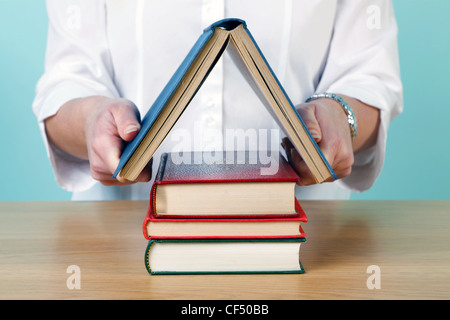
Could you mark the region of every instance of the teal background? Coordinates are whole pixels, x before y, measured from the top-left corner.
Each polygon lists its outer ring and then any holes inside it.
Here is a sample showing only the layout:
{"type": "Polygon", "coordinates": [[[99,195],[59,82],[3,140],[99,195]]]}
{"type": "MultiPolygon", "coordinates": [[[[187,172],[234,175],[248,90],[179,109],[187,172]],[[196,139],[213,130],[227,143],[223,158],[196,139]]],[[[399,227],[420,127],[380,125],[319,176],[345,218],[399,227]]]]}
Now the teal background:
{"type": "MultiPolygon", "coordinates": [[[[393,0],[399,27],[399,46],[405,105],[403,114],[392,122],[389,132],[385,164],[382,173],[372,189],[364,193],[352,195],[352,199],[450,199],[450,105],[449,101],[450,49],[450,0],[393,0]]],[[[64,200],[70,199],[70,194],[60,189],[56,184],[31,107],[36,83],[43,71],[47,28],[47,19],[44,0],[0,0],[0,98],[3,115],[0,119],[1,167],[0,201],[64,200]]]]}

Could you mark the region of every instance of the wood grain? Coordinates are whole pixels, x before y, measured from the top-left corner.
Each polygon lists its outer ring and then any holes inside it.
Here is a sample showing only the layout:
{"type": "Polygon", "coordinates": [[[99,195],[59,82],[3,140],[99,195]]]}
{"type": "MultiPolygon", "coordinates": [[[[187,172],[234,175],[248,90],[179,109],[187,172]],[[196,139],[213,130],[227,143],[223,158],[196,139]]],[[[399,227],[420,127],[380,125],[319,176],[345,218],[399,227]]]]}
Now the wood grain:
{"type": "Polygon", "coordinates": [[[149,276],[144,266],[144,251],[147,243],[142,234],[142,224],[147,208],[146,201],[115,201],[111,202],[0,202],[0,299],[232,299],[450,299],[450,201],[303,201],[302,205],[310,221],[303,226],[307,234],[307,242],[301,246],[301,261],[307,273],[301,275],[149,276]],[[81,289],[67,289],[66,282],[70,274],[65,271],[71,265],[79,265],[81,273],[81,289]],[[381,288],[369,290],[366,280],[372,275],[366,271],[371,264],[379,267],[381,288]]]}

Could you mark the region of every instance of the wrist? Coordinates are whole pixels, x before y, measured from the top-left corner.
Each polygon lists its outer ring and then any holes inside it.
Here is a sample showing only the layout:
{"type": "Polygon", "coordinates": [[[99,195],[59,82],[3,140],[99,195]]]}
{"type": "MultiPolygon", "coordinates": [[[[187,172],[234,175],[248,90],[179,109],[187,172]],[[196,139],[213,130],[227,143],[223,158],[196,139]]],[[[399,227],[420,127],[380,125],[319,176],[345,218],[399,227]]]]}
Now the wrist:
{"type": "Polygon", "coordinates": [[[356,117],[354,111],[344,98],[336,94],[330,93],[324,92],[326,93],[315,94],[308,98],[305,102],[310,102],[314,100],[321,99],[329,99],[337,102],[345,114],[347,122],[348,123],[352,140],[353,141],[355,140],[358,132],[358,129],[356,117]]]}

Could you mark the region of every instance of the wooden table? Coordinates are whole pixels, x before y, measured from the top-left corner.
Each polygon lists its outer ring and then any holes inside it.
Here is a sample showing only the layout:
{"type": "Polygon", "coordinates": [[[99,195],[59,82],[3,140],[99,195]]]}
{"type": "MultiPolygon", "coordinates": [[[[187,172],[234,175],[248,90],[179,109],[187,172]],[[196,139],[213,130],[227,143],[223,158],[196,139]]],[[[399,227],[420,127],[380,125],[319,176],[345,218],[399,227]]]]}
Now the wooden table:
{"type": "Polygon", "coordinates": [[[242,275],[150,276],[144,266],[144,251],[147,243],[142,234],[142,223],[147,207],[147,201],[118,201],[114,202],[0,202],[0,299],[228,299],[286,300],[301,299],[450,299],[450,201],[303,201],[302,205],[310,220],[304,226],[308,240],[301,248],[301,261],[307,273],[300,275],[242,275]],[[79,268],[80,289],[68,289],[68,278],[75,274],[68,267],[73,265],[79,268]],[[368,284],[380,284],[380,288],[369,289],[368,284]]]}

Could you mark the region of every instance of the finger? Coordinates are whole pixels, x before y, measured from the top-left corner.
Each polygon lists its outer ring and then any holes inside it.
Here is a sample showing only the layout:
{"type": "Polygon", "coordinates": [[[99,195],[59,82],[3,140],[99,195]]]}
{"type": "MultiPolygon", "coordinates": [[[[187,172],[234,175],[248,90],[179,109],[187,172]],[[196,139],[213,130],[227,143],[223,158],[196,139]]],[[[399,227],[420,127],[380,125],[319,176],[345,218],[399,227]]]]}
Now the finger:
{"type": "Polygon", "coordinates": [[[305,125],[312,137],[316,142],[320,142],[322,139],[322,133],[321,128],[317,119],[315,112],[316,108],[314,104],[310,103],[311,104],[305,104],[301,105],[298,109],[298,111],[305,125]]]}
{"type": "Polygon", "coordinates": [[[152,174],[152,168],[153,158],[151,158],[151,159],[147,165],[146,165],[142,171],[138,176],[135,181],[136,182],[147,182],[151,180],[152,174]]]}
{"type": "Polygon", "coordinates": [[[354,157],[352,152],[347,151],[345,147],[344,146],[339,149],[340,152],[336,155],[333,165],[334,170],[337,177],[339,179],[346,177],[351,173],[354,160],[354,157]]]}
{"type": "Polygon", "coordinates": [[[90,161],[91,170],[93,174],[98,173],[106,173],[112,175],[115,171],[119,163],[120,159],[120,155],[123,143],[121,139],[115,135],[110,135],[105,132],[100,133],[96,134],[91,146],[89,155],[90,161]]]}
{"type": "Polygon", "coordinates": [[[316,183],[316,181],[306,163],[293,146],[289,139],[285,138],[282,141],[282,146],[286,153],[287,159],[291,166],[296,172],[299,175],[300,179],[297,183],[299,185],[308,185],[316,183]]]}
{"type": "Polygon", "coordinates": [[[111,110],[114,119],[117,127],[118,133],[121,139],[125,141],[130,141],[136,136],[139,131],[141,127],[140,122],[140,117],[139,112],[135,104],[130,101],[123,99],[113,108],[111,110]]]}
{"type": "Polygon", "coordinates": [[[114,185],[126,185],[134,183],[138,181],[130,181],[124,178],[117,176],[117,178],[114,178],[112,173],[107,170],[106,171],[106,167],[95,167],[91,165],[91,175],[94,179],[107,186],[114,185]]]}
{"type": "Polygon", "coordinates": [[[102,184],[106,186],[119,185],[127,185],[135,183],[133,181],[123,180],[114,179],[110,174],[97,174],[96,176],[96,180],[100,182],[102,184]]]}
{"type": "Polygon", "coordinates": [[[300,178],[300,181],[296,184],[301,185],[309,185],[314,184],[317,182],[316,181],[310,170],[305,162],[299,154],[293,147],[290,151],[290,154],[291,164],[294,170],[296,171],[300,178]]]}
{"type": "Polygon", "coordinates": [[[290,140],[286,137],[285,136],[282,140],[281,144],[285,151],[287,151],[287,150],[292,148],[293,146],[290,140]]]}
{"type": "Polygon", "coordinates": [[[286,156],[288,163],[292,165],[291,150],[294,148],[290,140],[286,137],[282,139],[281,145],[285,151],[286,156]]]}

